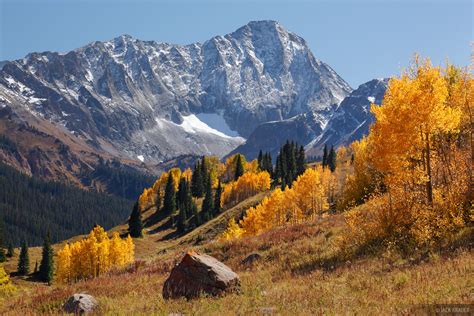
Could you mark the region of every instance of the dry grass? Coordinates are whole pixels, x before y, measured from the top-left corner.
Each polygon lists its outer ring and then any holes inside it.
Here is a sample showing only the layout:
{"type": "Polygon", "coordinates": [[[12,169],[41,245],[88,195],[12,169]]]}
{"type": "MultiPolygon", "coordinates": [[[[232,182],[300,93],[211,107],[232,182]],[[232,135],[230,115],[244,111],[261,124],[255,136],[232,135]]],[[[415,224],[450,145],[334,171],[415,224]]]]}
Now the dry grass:
{"type": "Polygon", "coordinates": [[[378,315],[383,314],[413,314],[412,307],[417,304],[450,303],[472,303],[474,299],[474,255],[470,249],[458,247],[450,252],[434,254],[422,260],[413,260],[386,253],[379,257],[361,258],[351,262],[344,260],[332,266],[328,260],[337,256],[337,239],[346,228],[341,215],[332,215],[321,218],[314,222],[271,230],[259,236],[227,242],[212,241],[221,226],[231,216],[238,216],[239,208],[234,208],[200,228],[184,236],[166,241],[159,241],[167,232],[160,232],[137,241],[138,258],[147,260],[138,262],[126,271],[116,272],[93,279],[70,285],[55,285],[51,287],[14,278],[19,290],[13,297],[0,301],[0,314],[12,315],[25,314],[60,314],[61,305],[71,293],[84,292],[94,295],[100,303],[98,314],[141,315],[166,315],[173,313],[204,315],[260,315],[264,314],[299,315],[327,314],[331,315],[348,314],[378,315]],[[219,298],[205,297],[190,301],[182,300],[164,301],[161,294],[163,284],[171,269],[190,248],[212,255],[226,263],[240,275],[242,283],[242,294],[233,294],[219,298]],[[240,264],[245,257],[256,252],[262,255],[262,260],[251,266],[240,264]],[[201,243],[195,244],[195,238],[200,235],[201,243]]]}

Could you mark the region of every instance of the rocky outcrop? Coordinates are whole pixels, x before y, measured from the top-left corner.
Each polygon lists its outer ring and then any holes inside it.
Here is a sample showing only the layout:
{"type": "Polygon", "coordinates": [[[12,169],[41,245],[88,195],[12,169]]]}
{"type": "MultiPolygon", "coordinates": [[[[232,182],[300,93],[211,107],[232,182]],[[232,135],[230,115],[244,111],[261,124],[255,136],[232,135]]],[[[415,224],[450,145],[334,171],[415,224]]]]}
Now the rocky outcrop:
{"type": "Polygon", "coordinates": [[[164,284],[163,291],[163,298],[168,299],[183,297],[190,299],[195,298],[203,294],[216,296],[231,292],[240,292],[240,281],[239,276],[223,263],[212,257],[204,254],[200,254],[193,252],[189,252],[183,258],[179,264],[173,268],[170,275],[164,284]]]}
{"type": "Polygon", "coordinates": [[[321,134],[306,146],[307,152],[311,155],[320,155],[325,144],[337,147],[341,145],[348,145],[354,141],[359,139],[368,134],[370,125],[374,122],[374,117],[370,110],[371,103],[381,104],[387,88],[389,79],[375,79],[361,85],[342,101],[332,115],[327,125],[321,134]]]}
{"type": "Polygon", "coordinates": [[[68,300],[64,303],[63,308],[64,312],[69,313],[80,314],[84,314],[92,312],[98,307],[98,303],[94,297],[88,294],[79,293],[81,294],[75,294],[68,298],[68,300]]]}

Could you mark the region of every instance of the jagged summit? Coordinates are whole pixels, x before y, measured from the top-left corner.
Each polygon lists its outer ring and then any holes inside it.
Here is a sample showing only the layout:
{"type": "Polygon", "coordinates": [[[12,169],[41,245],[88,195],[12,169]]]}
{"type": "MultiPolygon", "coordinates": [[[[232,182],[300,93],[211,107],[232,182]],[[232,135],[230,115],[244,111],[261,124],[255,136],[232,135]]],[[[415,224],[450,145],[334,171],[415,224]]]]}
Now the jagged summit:
{"type": "Polygon", "coordinates": [[[223,156],[239,145],[260,125],[270,121],[282,121],[310,111],[318,118],[317,124],[323,128],[336,107],[353,89],[327,65],[315,58],[304,40],[275,21],[253,21],[231,33],[214,37],[202,43],[179,45],[140,40],[125,34],[104,42],[97,41],[63,54],[49,52],[28,54],[28,58],[8,63],[0,72],[0,96],[3,104],[28,121],[27,113],[40,120],[45,120],[74,135],[95,144],[97,150],[115,154],[119,153],[132,159],[157,162],[185,154],[215,154],[223,156]],[[223,124],[242,137],[223,135],[214,131],[223,124]]]}

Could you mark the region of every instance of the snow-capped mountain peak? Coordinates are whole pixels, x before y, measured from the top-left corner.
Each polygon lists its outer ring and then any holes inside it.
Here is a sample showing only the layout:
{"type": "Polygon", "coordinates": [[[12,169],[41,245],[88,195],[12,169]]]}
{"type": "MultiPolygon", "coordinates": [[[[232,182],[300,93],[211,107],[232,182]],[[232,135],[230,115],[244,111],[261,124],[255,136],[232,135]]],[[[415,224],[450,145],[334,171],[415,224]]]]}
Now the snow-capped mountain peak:
{"type": "Polygon", "coordinates": [[[102,150],[113,153],[120,152],[136,160],[138,155],[146,161],[159,161],[187,153],[223,155],[242,143],[243,138],[209,130],[199,118],[200,113],[219,113],[229,128],[246,138],[260,125],[267,122],[285,120],[307,112],[313,112],[318,118],[318,123],[322,129],[342,99],[353,89],[328,66],[314,57],[304,39],[289,31],[276,21],[253,21],[231,33],[214,37],[201,44],[179,45],[140,40],[124,34],[105,42],[94,42],[66,53],[31,53],[23,59],[7,63],[0,72],[0,96],[6,100],[4,104],[26,120],[25,112],[53,123],[76,136],[92,142],[102,150]],[[181,124],[188,124],[188,130],[181,124]]]}

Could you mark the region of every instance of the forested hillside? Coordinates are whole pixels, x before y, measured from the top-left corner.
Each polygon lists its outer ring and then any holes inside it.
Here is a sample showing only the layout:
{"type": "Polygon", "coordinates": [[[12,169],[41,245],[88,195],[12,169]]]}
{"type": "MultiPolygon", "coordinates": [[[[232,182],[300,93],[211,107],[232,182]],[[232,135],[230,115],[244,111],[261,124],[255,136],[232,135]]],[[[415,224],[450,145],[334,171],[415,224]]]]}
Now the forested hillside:
{"type": "Polygon", "coordinates": [[[84,176],[83,181],[86,186],[91,187],[95,187],[99,192],[103,191],[125,199],[134,200],[141,194],[144,188],[150,186],[154,181],[154,177],[144,174],[133,169],[128,166],[121,164],[118,160],[106,161],[100,160],[99,163],[91,173],[84,176]]]}
{"type": "Polygon", "coordinates": [[[38,245],[42,243],[45,235],[49,230],[53,242],[63,240],[79,234],[87,233],[96,223],[106,228],[110,228],[126,220],[128,216],[133,203],[129,200],[99,193],[86,191],[59,183],[45,181],[27,176],[6,165],[0,163],[0,208],[2,219],[5,223],[5,245],[11,243],[17,247],[24,239],[31,245],[38,245]]]}

